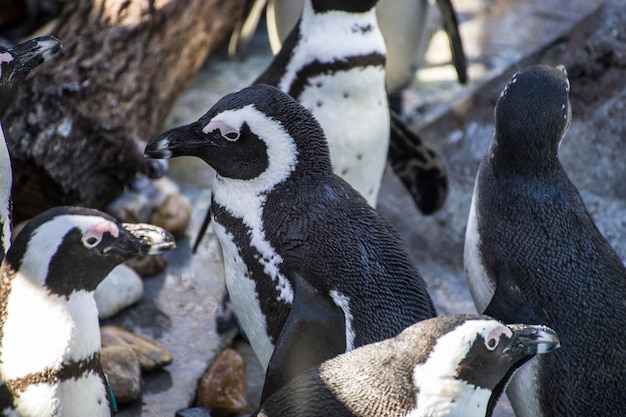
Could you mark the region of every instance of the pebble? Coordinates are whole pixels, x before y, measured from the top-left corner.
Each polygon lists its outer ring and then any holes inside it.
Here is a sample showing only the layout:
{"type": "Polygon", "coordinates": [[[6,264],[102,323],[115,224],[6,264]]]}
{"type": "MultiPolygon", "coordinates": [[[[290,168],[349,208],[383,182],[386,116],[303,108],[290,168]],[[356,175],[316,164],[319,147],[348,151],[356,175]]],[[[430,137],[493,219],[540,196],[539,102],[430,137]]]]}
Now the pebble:
{"type": "Polygon", "coordinates": [[[242,356],[238,352],[233,349],[226,349],[220,353],[200,382],[198,390],[197,405],[210,408],[214,416],[218,417],[242,413],[248,408],[248,404],[245,398],[245,389],[246,385],[245,374],[245,362],[242,356]]]}
{"type": "Polygon", "coordinates": [[[114,268],[111,272],[97,287],[94,295],[99,313],[99,318],[103,319],[111,317],[127,307],[136,303],[141,299],[143,292],[143,282],[140,276],[131,268],[123,264],[114,268]]]}
{"type": "Polygon", "coordinates": [[[164,254],[158,254],[160,255],[146,256],[138,258],[132,258],[124,263],[131,268],[136,272],[143,278],[151,277],[163,271],[167,268],[168,264],[164,254]]]}
{"type": "Polygon", "coordinates": [[[154,342],[146,338],[133,333],[116,326],[109,325],[101,327],[100,331],[101,335],[101,343],[103,348],[111,346],[123,346],[131,348],[137,356],[143,371],[150,371],[160,369],[172,363],[173,359],[172,355],[168,350],[154,342]]]}
{"type": "Polygon", "coordinates": [[[182,237],[189,223],[191,216],[192,206],[190,200],[185,196],[181,194],[170,194],[163,202],[163,204],[158,207],[150,219],[150,223],[164,228],[177,238],[182,237]]]}
{"type": "Polygon", "coordinates": [[[107,346],[101,350],[101,362],[103,370],[106,375],[111,389],[118,404],[123,404],[131,402],[138,398],[141,392],[141,370],[139,360],[133,349],[127,346],[118,345],[114,346],[107,346]]]}

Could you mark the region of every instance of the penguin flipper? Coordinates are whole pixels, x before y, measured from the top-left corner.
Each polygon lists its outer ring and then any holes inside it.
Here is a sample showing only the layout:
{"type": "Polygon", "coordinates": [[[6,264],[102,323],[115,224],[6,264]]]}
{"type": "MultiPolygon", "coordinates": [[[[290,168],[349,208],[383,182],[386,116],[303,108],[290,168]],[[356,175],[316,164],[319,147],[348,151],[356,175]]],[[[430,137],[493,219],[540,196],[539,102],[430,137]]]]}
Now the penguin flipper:
{"type": "Polygon", "coordinates": [[[419,209],[425,214],[431,214],[443,206],[448,192],[448,182],[444,165],[432,148],[430,144],[411,131],[395,112],[391,111],[391,127],[388,160],[393,170],[398,176],[412,196],[419,209]]]}
{"type": "Polygon", "coordinates": [[[236,23],[230,38],[228,46],[228,52],[229,56],[233,57],[244,47],[249,43],[256,30],[262,15],[262,13],[266,6],[267,0],[248,0],[245,4],[241,17],[236,23]]]}
{"type": "Polygon", "coordinates": [[[444,29],[448,37],[452,56],[452,60],[456,70],[459,82],[464,85],[467,81],[467,63],[465,54],[459,30],[458,21],[452,4],[450,0],[436,0],[441,14],[444,29]]]}
{"type": "Polygon", "coordinates": [[[295,295],[291,310],[278,339],[267,369],[262,396],[261,403],[297,376],[302,374],[312,367],[318,365],[324,361],[345,352],[346,347],[345,336],[345,317],[342,309],[334,303],[331,297],[315,290],[300,274],[296,273],[292,275],[294,279],[295,295]]]}

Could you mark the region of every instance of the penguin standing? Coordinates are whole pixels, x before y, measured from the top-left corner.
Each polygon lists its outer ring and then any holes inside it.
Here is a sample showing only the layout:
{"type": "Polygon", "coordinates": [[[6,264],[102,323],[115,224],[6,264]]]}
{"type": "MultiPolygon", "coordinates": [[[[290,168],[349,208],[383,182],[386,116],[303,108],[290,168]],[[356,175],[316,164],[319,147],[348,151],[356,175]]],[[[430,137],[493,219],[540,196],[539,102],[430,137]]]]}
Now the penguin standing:
{"type": "Polygon", "coordinates": [[[97,307],[93,295],[95,288],[115,266],[130,258],[160,253],[175,247],[173,237],[161,228],[146,224],[119,224],[110,216],[91,209],[68,207],[58,207],[47,211],[32,219],[17,236],[0,267],[0,409],[3,415],[38,417],[110,416],[109,395],[100,363],[100,338],[97,307]]]}
{"type": "Polygon", "coordinates": [[[552,330],[544,326],[520,325],[505,325],[489,317],[474,315],[454,315],[438,317],[420,322],[406,329],[396,337],[361,347],[325,362],[292,381],[264,402],[254,416],[273,417],[285,416],[296,417],[330,416],[343,417],[365,417],[374,416],[387,417],[422,416],[441,417],[445,416],[474,417],[491,416],[494,407],[511,374],[526,361],[535,355],[549,352],[559,347],[559,340],[552,330]]]}
{"type": "MultiPolygon", "coordinates": [[[[269,381],[277,373],[296,374],[329,358],[358,346],[392,337],[413,323],[434,316],[435,311],[423,280],[410,260],[406,247],[397,234],[363,197],[332,171],[329,154],[323,131],[314,117],[294,99],[276,88],[262,84],[246,88],[223,98],[195,123],[166,131],[147,145],[145,155],[155,158],[170,158],[183,155],[200,157],[216,170],[211,209],[214,229],[222,247],[227,288],[241,324],[261,364],[268,369],[269,381]],[[304,358],[298,365],[285,366],[281,361],[304,358]]],[[[270,392],[292,376],[280,377],[275,384],[266,384],[266,391],[270,392]]]]}
{"type": "Polygon", "coordinates": [[[478,311],[506,322],[535,322],[547,324],[559,334],[563,348],[553,354],[534,358],[514,376],[507,393],[518,417],[577,416],[613,416],[623,414],[626,409],[626,333],[620,330],[626,328],[626,267],[596,227],[579,194],[559,162],[558,148],[570,125],[569,83],[565,68],[539,65],[527,68],[514,75],[499,97],[495,110],[495,134],[478,170],[465,239],[465,266],[472,296],[478,311]]]}
{"type": "MultiPolygon", "coordinates": [[[[16,94],[17,90],[31,70],[55,54],[61,47],[60,41],[50,36],[44,36],[27,41],[12,48],[7,48],[0,46],[0,122],[16,94]]],[[[10,157],[2,127],[0,123],[0,227],[1,231],[0,242],[0,261],[10,246],[11,236],[11,205],[12,171],[10,157]]]]}
{"type": "MultiPolygon", "coordinates": [[[[419,209],[427,215],[443,206],[448,189],[445,167],[430,145],[409,129],[395,113],[389,110],[385,77],[386,45],[377,23],[376,6],[377,0],[305,0],[300,19],[269,66],[253,83],[274,85],[296,99],[315,116],[324,130],[329,145],[333,170],[366,198],[370,205],[375,208],[388,157],[392,168],[410,193],[419,209]]],[[[210,214],[208,212],[195,244],[196,249],[208,226],[210,214]]]]}

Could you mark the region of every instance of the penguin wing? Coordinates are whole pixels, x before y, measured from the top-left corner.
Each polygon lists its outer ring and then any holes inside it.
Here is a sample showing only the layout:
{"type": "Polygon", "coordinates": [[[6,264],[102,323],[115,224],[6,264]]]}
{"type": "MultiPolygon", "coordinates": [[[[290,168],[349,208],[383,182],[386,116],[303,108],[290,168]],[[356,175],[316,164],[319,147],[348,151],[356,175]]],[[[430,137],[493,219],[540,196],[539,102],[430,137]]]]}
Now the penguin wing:
{"type": "Polygon", "coordinates": [[[467,81],[467,64],[463,46],[459,31],[458,22],[455,12],[450,0],[437,0],[437,3],[440,10],[444,28],[449,39],[450,48],[451,50],[452,60],[456,70],[459,82],[464,85],[467,81]]]}
{"type": "Polygon", "coordinates": [[[433,150],[431,145],[412,131],[408,127],[395,112],[391,111],[391,127],[388,160],[393,170],[399,177],[412,196],[419,209],[425,214],[430,214],[441,208],[447,196],[448,190],[447,177],[443,163],[433,150]]]}
{"type": "Polygon", "coordinates": [[[343,310],[333,302],[330,296],[317,290],[299,273],[292,273],[295,295],[289,315],[283,327],[268,365],[262,396],[262,403],[274,393],[296,377],[326,360],[345,352],[346,348],[345,337],[346,330],[343,310]]]}

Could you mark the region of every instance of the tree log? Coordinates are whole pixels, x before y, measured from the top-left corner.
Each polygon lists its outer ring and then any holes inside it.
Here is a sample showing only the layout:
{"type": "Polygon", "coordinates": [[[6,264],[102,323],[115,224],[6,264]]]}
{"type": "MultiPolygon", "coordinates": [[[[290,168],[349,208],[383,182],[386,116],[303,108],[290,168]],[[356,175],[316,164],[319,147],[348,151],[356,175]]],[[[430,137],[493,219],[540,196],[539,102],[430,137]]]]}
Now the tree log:
{"type": "Polygon", "coordinates": [[[47,31],[61,40],[65,47],[59,54],[37,70],[20,91],[4,118],[5,130],[13,162],[14,182],[13,192],[15,221],[28,218],[52,206],[66,204],[101,208],[120,193],[140,172],[155,177],[163,167],[143,157],[144,142],[159,132],[160,124],[178,96],[192,79],[207,57],[231,31],[242,10],[244,0],[78,0],[67,4],[61,15],[47,31]]]}

